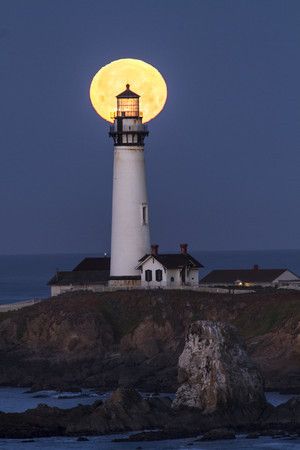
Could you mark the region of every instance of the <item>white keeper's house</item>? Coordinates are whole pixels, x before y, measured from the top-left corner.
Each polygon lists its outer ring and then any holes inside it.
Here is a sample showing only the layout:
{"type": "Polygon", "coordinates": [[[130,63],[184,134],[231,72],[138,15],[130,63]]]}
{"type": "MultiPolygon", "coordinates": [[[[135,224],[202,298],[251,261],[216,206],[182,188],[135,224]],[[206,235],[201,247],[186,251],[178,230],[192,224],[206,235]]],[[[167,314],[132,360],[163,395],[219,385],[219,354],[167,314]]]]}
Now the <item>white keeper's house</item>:
{"type": "Polygon", "coordinates": [[[199,283],[199,270],[202,266],[202,264],[190,255],[187,250],[187,244],[180,244],[180,253],[174,254],[169,253],[165,254],[160,254],[158,251],[158,245],[151,245],[151,253],[143,256],[140,260],[137,268],[141,273],[141,286],[152,288],[166,287],[168,288],[186,286],[197,286],[199,283]]]}
{"type": "MultiPolygon", "coordinates": [[[[204,266],[187,252],[188,244],[180,244],[180,252],[158,254],[158,245],[151,245],[151,253],[144,255],[137,263],[136,270],[141,274],[132,277],[133,285],[127,285],[127,288],[175,288],[194,287],[199,284],[199,269],[204,266]]],[[[99,292],[106,290],[117,289],[121,287],[110,285],[110,263],[111,259],[108,257],[86,257],[71,271],[58,271],[50,280],[48,284],[51,289],[51,296],[55,296],[63,293],[84,290],[99,292]]]]}

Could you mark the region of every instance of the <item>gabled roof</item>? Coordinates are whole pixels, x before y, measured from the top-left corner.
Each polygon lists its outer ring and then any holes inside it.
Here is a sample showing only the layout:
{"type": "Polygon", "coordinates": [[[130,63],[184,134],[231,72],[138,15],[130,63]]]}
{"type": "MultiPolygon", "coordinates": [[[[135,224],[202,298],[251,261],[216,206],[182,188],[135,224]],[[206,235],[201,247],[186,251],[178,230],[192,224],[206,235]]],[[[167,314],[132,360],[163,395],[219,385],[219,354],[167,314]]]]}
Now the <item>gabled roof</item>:
{"type": "Polygon", "coordinates": [[[49,280],[48,285],[67,285],[72,284],[76,285],[97,284],[104,284],[108,281],[110,273],[110,257],[86,257],[71,271],[59,271],[49,280]]]}
{"type": "Polygon", "coordinates": [[[72,270],[75,271],[96,271],[109,270],[110,268],[110,258],[108,257],[86,257],[72,270]]]}
{"type": "Polygon", "coordinates": [[[152,257],[162,264],[165,268],[169,269],[173,269],[186,267],[197,268],[203,267],[203,265],[189,254],[187,253],[183,254],[183,253],[177,254],[159,254],[155,255],[149,254],[144,255],[139,261],[139,264],[136,269],[140,269],[146,260],[152,257]]]}
{"type": "Polygon", "coordinates": [[[226,269],[223,270],[214,270],[212,271],[202,279],[201,278],[200,283],[233,283],[233,284],[237,281],[253,283],[265,283],[271,282],[275,280],[283,273],[289,269],[226,269]]]}
{"type": "Polygon", "coordinates": [[[121,93],[115,97],[118,99],[123,98],[139,98],[140,96],[134,92],[130,90],[130,86],[128,83],[126,86],[126,90],[121,93]]]}
{"type": "Polygon", "coordinates": [[[69,284],[75,285],[98,284],[105,284],[109,279],[109,270],[103,270],[99,271],[95,270],[85,271],[82,270],[78,271],[66,271],[58,272],[49,280],[48,285],[71,285],[69,284]]]}

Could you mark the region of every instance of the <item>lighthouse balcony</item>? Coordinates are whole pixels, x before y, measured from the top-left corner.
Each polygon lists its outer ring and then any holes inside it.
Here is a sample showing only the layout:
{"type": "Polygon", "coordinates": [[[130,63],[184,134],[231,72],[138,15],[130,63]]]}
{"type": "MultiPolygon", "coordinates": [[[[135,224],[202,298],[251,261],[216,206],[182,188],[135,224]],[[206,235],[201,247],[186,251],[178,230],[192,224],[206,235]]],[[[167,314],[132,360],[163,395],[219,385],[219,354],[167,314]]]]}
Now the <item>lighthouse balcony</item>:
{"type": "Polygon", "coordinates": [[[143,116],[143,112],[134,110],[130,110],[132,111],[118,111],[112,112],[110,113],[110,117],[111,119],[115,119],[119,117],[134,118],[142,118],[143,116]]]}
{"type": "Polygon", "coordinates": [[[143,124],[137,124],[136,126],[132,125],[134,126],[123,127],[122,130],[118,129],[115,125],[111,125],[109,128],[109,135],[112,136],[117,133],[120,134],[140,134],[148,135],[149,133],[147,125],[143,124]]]}
{"type": "Polygon", "coordinates": [[[115,147],[116,146],[143,146],[144,144],[144,138],[148,135],[148,131],[138,131],[122,132],[118,132],[114,130],[113,131],[109,133],[109,136],[113,138],[115,147]]]}

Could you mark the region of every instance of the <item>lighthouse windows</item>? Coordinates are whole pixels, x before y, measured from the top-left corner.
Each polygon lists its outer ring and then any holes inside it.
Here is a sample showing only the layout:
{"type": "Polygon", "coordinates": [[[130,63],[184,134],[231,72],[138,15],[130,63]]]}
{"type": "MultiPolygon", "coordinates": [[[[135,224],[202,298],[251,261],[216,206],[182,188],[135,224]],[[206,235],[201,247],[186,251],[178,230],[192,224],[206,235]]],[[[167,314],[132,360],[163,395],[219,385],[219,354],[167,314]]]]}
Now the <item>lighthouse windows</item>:
{"type": "Polygon", "coordinates": [[[142,223],[143,225],[147,225],[148,223],[148,209],[147,205],[142,205],[142,223]]]}

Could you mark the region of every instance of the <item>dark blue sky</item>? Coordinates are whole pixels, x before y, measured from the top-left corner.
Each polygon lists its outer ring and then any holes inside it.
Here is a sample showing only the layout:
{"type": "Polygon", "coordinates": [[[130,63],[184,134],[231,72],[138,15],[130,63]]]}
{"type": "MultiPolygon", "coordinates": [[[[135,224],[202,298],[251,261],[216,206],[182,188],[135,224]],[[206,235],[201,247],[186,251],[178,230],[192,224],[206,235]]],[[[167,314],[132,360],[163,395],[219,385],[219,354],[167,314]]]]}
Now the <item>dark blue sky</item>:
{"type": "Polygon", "coordinates": [[[101,66],[115,59],[129,57],[142,59],[156,66],[163,74],[168,84],[169,96],[165,109],[150,125],[150,135],[146,144],[146,153],[152,241],[169,250],[175,250],[180,241],[189,241],[191,249],[257,249],[300,248],[300,57],[300,2],[291,0],[176,0],[108,1],[94,0],[0,0],[0,194],[1,214],[0,253],[100,252],[109,250],[113,148],[108,136],[108,125],[96,115],[90,104],[88,92],[91,79],[101,66]]]}

